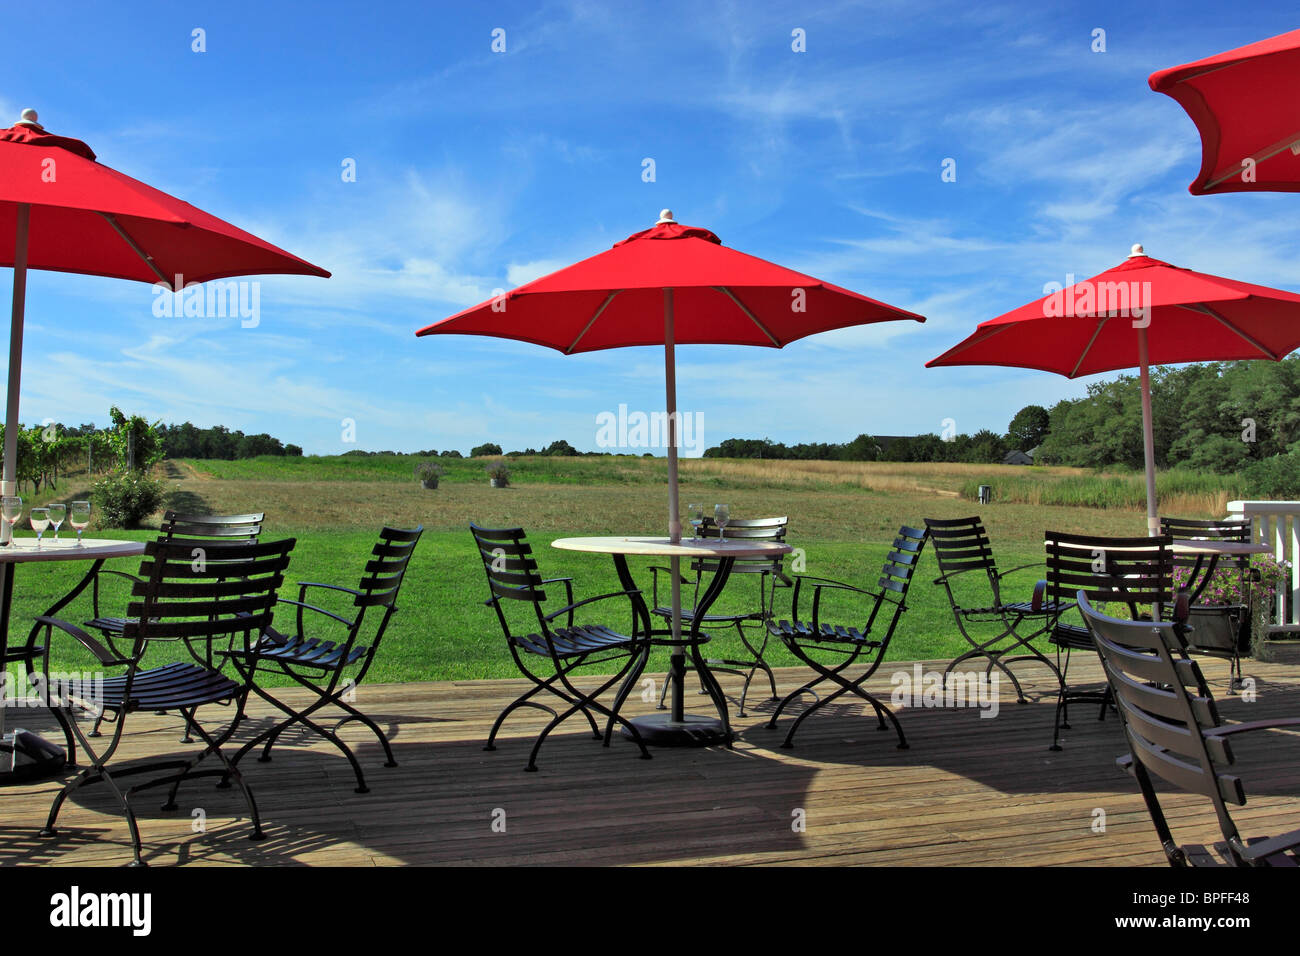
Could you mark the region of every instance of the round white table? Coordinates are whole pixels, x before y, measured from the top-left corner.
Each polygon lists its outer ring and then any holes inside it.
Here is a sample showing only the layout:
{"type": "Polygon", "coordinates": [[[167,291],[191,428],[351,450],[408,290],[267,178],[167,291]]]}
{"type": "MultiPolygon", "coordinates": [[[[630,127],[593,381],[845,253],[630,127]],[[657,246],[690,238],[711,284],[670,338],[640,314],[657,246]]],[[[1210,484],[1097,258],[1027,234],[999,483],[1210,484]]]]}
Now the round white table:
{"type": "MultiPolygon", "coordinates": [[[[44,649],[36,645],[40,627],[32,626],[24,645],[10,646],[9,633],[14,578],[19,564],[62,561],[90,561],[91,567],[75,587],[43,613],[47,616],[55,616],[93,581],[104,561],[111,558],[139,556],[146,550],[143,542],[109,539],[83,539],[81,547],[77,546],[74,535],[64,535],[57,543],[50,537],[37,548],[35,538],[17,538],[0,548],[0,671],[12,663],[21,663],[30,669],[44,649]]],[[[0,702],[0,785],[22,782],[57,772],[64,767],[66,756],[60,748],[25,730],[16,729],[8,734],[4,733],[4,707],[0,702]]],[[[58,711],[52,711],[62,726],[65,717],[58,711]]]]}
{"type": "MultiPolygon", "coordinates": [[[[684,538],[675,544],[668,536],[609,536],[564,538],[553,541],[551,546],[561,550],[612,555],[622,588],[627,591],[637,590],[627,566],[627,556],[670,558],[672,622],[668,635],[656,638],[653,630],[647,635],[638,665],[627,683],[634,684],[654,646],[668,646],[672,649],[669,679],[673,695],[670,712],[631,719],[646,744],[660,746],[705,746],[718,743],[731,744],[732,737],[725,698],[701,653],[700,623],[723,589],[736,558],[776,557],[793,551],[790,545],[769,541],[701,539],[684,538]],[[717,568],[691,616],[690,635],[683,638],[681,624],[680,565],[682,560],[710,559],[717,562],[717,568]],[[686,648],[690,648],[693,662],[719,714],[717,718],[684,713],[684,677],[686,648]]],[[[651,618],[639,593],[632,600],[639,603],[638,619],[648,622],[651,618]]]]}

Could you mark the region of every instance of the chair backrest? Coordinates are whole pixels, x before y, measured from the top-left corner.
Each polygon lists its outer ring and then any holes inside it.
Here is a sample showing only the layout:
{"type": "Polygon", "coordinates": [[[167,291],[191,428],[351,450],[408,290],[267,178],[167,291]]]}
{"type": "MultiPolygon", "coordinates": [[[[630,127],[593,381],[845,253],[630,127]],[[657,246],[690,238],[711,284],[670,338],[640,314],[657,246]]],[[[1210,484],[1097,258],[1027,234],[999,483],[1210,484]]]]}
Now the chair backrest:
{"type": "Polygon", "coordinates": [[[947,576],[971,570],[984,570],[996,601],[1000,603],[1000,589],[997,569],[988,535],[979,516],[956,519],[923,519],[942,575],[937,582],[945,585],[954,604],[957,600],[947,576]]]}
{"type": "Polygon", "coordinates": [[[410,559],[424,529],[420,525],[413,529],[398,529],[385,526],[371,552],[372,558],[366,563],[358,589],[363,593],[354,599],[354,605],[362,608],[378,606],[394,609],[396,602],[410,559]]]}
{"type": "MultiPolygon", "coordinates": [[[[1252,521],[1248,518],[1228,518],[1217,520],[1200,520],[1169,517],[1160,517],[1161,532],[1175,539],[1199,539],[1213,541],[1238,542],[1249,543],[1252,539],[1252,521]]],[[[1175,567],[1194,568],[1200,559],[1194,555],[1175,555],[1175,567]]],[[[1249,556],[1243,556],[1229,560],[1241,570],[1249,566],[1249,556]]]]}
{"type": "Polygon", "coordinates": [[[166,538],[178,537],[224,539],[241,539],[247,541],[256,541],[261,533],[264,513],[233,515],[199,515],[168,510],[165,514],[159,531],[166,538]]]}
{"type": "Polygon", "coordinates": [[[485,571],[491,595],[489,602],[496,611],[506,636],[510,638],[511,630],[501,603],[506,600],[529,602],[534,606],[539,623],[543,627],[541,604],[546,600],[539,571],[523,528],[487,529],[471,523],[470,527],[485,571]]]}
{"type": "Polygon", "coordinates": [[[209,542],[204,546],[205,554],[200,559],[193,556],[193,542],[162,539],[147,542],[138,582],[134,584],[122,637],[135,640],[212,638],[240,633],[258,635],[271,623],[278,590],[282,585],[295,539],[267,542],[209,542]]]}
{"type": "MultiPolygon", "coordinates": [[[[725,528],[724,540],[736,540],[785,542],[788,524],[788,516],[729,520],[725,528]]],[[[781,573],[785,555],[780,554],[773,557],[735,558],[731,573],[781,573]]],[[[712,519],[706,519],[700,529],[701,538],[718,538],[721,532],[712,519]]],[[[716,571],[718,560],[706,558],[693,561],[690,568],[695,571],[716,571]]]]}
{"type": "Polygon", "coordinates": [[[1185,654],[1177,626],[1172,622],[1125,621],[1102,614],[1091,606],[1086,592],[1080,590],[1075,598],[1092,635],[1116,702],[1131,753],[1133,768],[1156,827],[1173,863],[1181,852],[1173,845],[1150,778],[1151,774],[1179,788],[1211,798],[1223,833],[1235,855],[1241,843],[1225,804],[1243,805],[1247,800],[1240,779],[1224,770],[1235,761],[1228,740],[1206,733],[1220,726],[1220,716],[1197,663],[1185,654]]]}
{"type": "Polygon", "coordinates": [[[1060,605],[1068,605],[1080,591],[1094,601],[1126,603],[1134,619],[1156,606],[1171,606],[1174,600],[1172,540],[1168,537],[1102,537],[1047,531],[1045,537],[1047,579],[1046,598],[1060,605]]]}
{"type": "Polygon", "coordinates": [[[901,604],[905,599],[926,541],[929,536],[928,530],[920,530],[905,526],[901,526],[893,542],[892,547],[884,562],[878,584],[884,594],[888,592],[896,596],[895,600],[901,604]]]}

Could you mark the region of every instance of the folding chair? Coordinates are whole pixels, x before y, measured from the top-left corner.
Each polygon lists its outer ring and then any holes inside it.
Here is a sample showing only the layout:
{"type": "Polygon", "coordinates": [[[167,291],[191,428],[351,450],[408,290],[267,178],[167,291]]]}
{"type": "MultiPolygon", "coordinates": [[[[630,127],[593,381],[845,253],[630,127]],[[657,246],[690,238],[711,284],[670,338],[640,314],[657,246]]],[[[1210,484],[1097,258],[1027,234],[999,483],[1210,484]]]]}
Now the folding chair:
{"type": "MultiPolygon", "coordinates": [[[[1195,652],[1230,660],[1229,691],[1234,692],[1241,684],[1240,654],[1248,645],[1250,633],[1250,589],[1255,576],[1246,555],[1226,559],[1240,577],[1240,589],[1245,603],[1228,605],[1197,604],[1196,600],[1224,558],[1212,557],[1207,567],[1203,556],[1175,555],[1175,568],[1186,569],[1192,592],[1190,645],[1195,652]]],[[[1250,518],[1206,521],[1168,517],[1161,517],[1161,532],[1177,539],[1193,539],[1249,543],[1252,539],[1252,523],[1250,518]]]]}
{"type": "Polygon", "coordinates": [[[1097,689],[1072,688],[1066,683],[1072,651],[1093,651],[1092,637],[1086,625],[1067,623],[1062,618],[1074,605],[1073,599],[1080,590],[1094,600],[1126,604],[1133,619],[1150,618],[1160,609],[1174,607],[1172,540],[1168,537],[1098,537],[1047,531],[1045,535],[1047,579],[1035,585],[1033,607],[1050,612],[1050,642],[1056,649],[1057,666],[1061,677],[1051,750],[1060,752],[1060,731],[1071,729],[1068,719],[1069,702],[1099,704],[1099,720],[1103,720],[1113,697],[1108,686],[1097,689]]]}
{"type": "Polygon", "coordinates": [[[989,660],[986,675],[996,666],[1010,679],[1016,691],[1018,704],[1027,702],[1019,682],[1010,669],[1011,663],[1035,661],[1047,667],[1060,685],[1062,676],[1052,661],[1031,645],[1032,640],[1049,633],[1055,609],[1035,608],[1031,602],[1004,602],[1001,592],[1002,579],[1011,573],[1040,565],[1027,565],[998,572],[987,533],[978,516],[959,519],[924,519],[942,574],[934,582],[945,589],[958,630],[972,648],[951,661],[945,670],[944,677],[965,660],[981,656],[989,660]],[[970,572],[984,572],[993,602],[967,606],[962,603],[953,585],[954,579],[970,572]],[[981,641],[969,631],[970,625],[982,626],[987,624],[997,625],[1002,629],[996,636],[981,641]],[[1018,648],[1028,653],[1013,655],[1018,648]]]}
{"type": "Polygon", "coordinates": [[[886,717],[897,732],[899,749],[909,748],[896,716],[873,695],[863,689],[862,684],[874,674],[883,659],[901,616],[907,607],[905,599],[928,533],[905,526],[900,528],[882,568],[875,592],[829,579],[796,575],[790,621],[769,622],[768,628],[797,657],[815,671],[817,676],[784,698],[766,725],[771,730],[788,704],[801,695],[812,693],[816,700],[794,720],[781,746],[792,748],[794,735],[804,720],[845,693],[852,693],[872,706],[879,722],[878,730],[886,730],[886,717]],[[820,611],[822,592],[827,590],[841,590],[873,598],[866,621],[860,628],[823,623],[820,611]],[[811,622],[805,623],[798,615],[800,591],[806,581],[813,586],[811,622]],[[866,670],[851,681],[844,672],[864,654],[868,655],[866,670]],[[821,663],[812,656],[813,651],[834,653],[845,658],[833,666],[821,663]],[[825,697],[819,697],[814,688],[826,681],[832,681],[838,688],[825,697]]]}
{"type": "Polygon", "coordinates": [[[1085,592],[1077,594],[1078,606],[1091,632],[1118,709],[1130,752],[1117,760],[1118,767],[1135,777],[1170,866],[1297,866],[1300,829],[1274,837],[1241,838],[1226,805],[1243,806],[1248,802],[1241,779],[1230,772],[1234,759],[1230,738],[1235,734],[1300,725],[1300,718],[1285,718],[1224,726],[1197,662],[1189,658],[1183,636],[1183,614],[1175,612],[1173,621],[1124,621],[1104,615],[1092,607],[1085,592]],[[1217,857],[1201,844],[1180,845],[1175,841],[1153,783],[1153,777],[1210,799],[1224,840],[1213,847],[1217,857]]]}
{"type": "Polygon", "coordinates": [[[215,736],[202,727],[195,716],[198,707],[214,703],[235,704],[246,694],[246,685],[196,663],[174,663],[147,669],[142,666],[146,652],[155,641],[233,639],[242,633],[244,646],[254,648],[263,629],[271,624],[277,592],[295,542],[291,539],[267,543],[214,542],[207,546],[210,561],[195,561],[190,542],[160,540],[148,543],[127,611],[131,616],[117,638],[129,651],[118,650],[110,639],[107,647],[74,624],[49,616],[36,619],[47,630],[43,686],[47,695],[55,686],[50,677],[48,648],[54,629],[73,637],[107,668],[122,668],[125,674],[105,679],[98,699],[64,693],[49,702],[63,711],[81,744],[89,764],[56,794],[42,836],[55,836],[59,811],[72,791],[94,783],[107,783],[129,825],[135,865],[143,865],[140,835],[130,798],[144,789],[171,786],[163,810],[174,810],[180,783],[206,775],[233,779],[245,799],[253,825],[252,839],[262,839],[260,817],[251,791],[221,749],[235,729],[236,720],[215,736]],[[138,711],[178,711],[189,728],[207,744],[204,750],[193,759],[153,761],[110,770],[109,765],[121,742],[128,714],[138,711]],[[78,724],[78,711],[97,712],[114,724],[112,737],[100,754],[78,724]],[[170,770],[165,775],[125,789],[117,781],[130,775],[170,770]],[[209,755],[216,759],[206,770],[198,767],[209,755]]]}
{"type": "Polygon", "coordinates": [[[484,750],[496,750],[495,739],[507,716],[522,707],[541,709],[553,716],[534,742],[525,771],[537,771],[536,757],[547,736],[570,716],[581,711],[596,738],[609,747],[614,723],[619,723],[638,746],[643,760],[651,757],[637,728],[618,713],[642,669],[651,627],[644,603],[636,600],[639,590],[618,591],[574,601],[573,578],[542,579],[523,528],[490,529],[469,525],[481,558],[491,595],[485,603],[495,609],[516,667],[535,685],[505,707],[493,724],[484,750]],[[629,637],[600,624],[575,624],[575,609],[617,596],[628,598],[631,605],[633,632],[629,637]],[[603,681],[596,690],[586,694],[575,686],[570,677],[577,668],[594,666],[622,660],[616,674],[603,681]],[[503,601],[530,603],[536,615],[536,631],[524,634],[513,631],[503,601]],[[542,609],[546,596],[543,585],[564,584],[566,605],[546,615],[542,609]],[[554,673],[546,678],[529,666],[530,657],[549,660],[554,673]],[[543,693],[558,697],[568,707],[561,712],[532,698],[543,693]],[[601,705],[596,698],[623,679],[611,708],[601,705]],[[604,735],[598,729],[592,710],[608,718],[604,735]],[[565,626],[554,626],[552,622],[564,615],[565,626]]]}
{"type": "MultiPolygon", "coordinates": [[[[707,659],[711,671],[730,673],[745,678],[737,713],[744,718],[748,690],[755,675],[760,669],[768,678],[773,700],[778,696],[773,672],[763,656],[769,639],[768,623],[772,616],[777,587],[790,587],[791,582],[783,570],[784,554],[770,558],[735,558],[731,570],[731,575],[757,576],[757,610],[738,614],[706,613],[700,621],[701,628],[724,628],[735,627],[742,643],[751,656],[747,659],[707,659]],[[760,630],[762,640],[756,647],[746,632],[745,625],[756,625],[760,630]]],[[[755,519],[730,519],[725,528],[725,539],[785,542],[788,520],[785,516],[755,519]]],[[[717,558],[693,560],[689,566],[695,577],[693,582],[683,576],[681,583],[694,586],[693,606],[681,608],[681,620],[684,628],[688,628],[694,620],[706,574],[712,576],[720,566],[717,558]]],[[[652,566],[652,613],[671,622],[673,608],[658,602],[658,572],[671,573],[667,567],[652,566]]],[[[702,538],[718,538],[720,533],[710,519],[705,519],[699,532],[702,538]]],[[[664,680],[658,709],[663,709],[670,682],[664,680]]],[[[693,666],[688,657],[686,667],[693,666]]]]}
{"type": "Polygon", "coordinates": [[[357,780],[356,793],[368,792],[361,766],[353,751],[337,734],[346,723],[356,720],[368,727],[383,747],[387,767],[397,767],[389,741],[377,724],[348,701],[371,667],[390,621],[398,609],[396,604],[409,561],[424,528],[407,530],[384,527],[365,564],[357,589],[314,582],[299,582],[298,600],[280,599],[279,604],[297,607],[295,631],[289,636],[269,626],[253,651],[231,648],[223,652],[245,680],[250,690],[288,716],[245,743],[231,760],[235,765],[251,750],[264,747],[258,762],[270,761],[272,749],[287,728],[300,724],[333,744],[348,759],[357,780]],[[306,708],[296,708],[256,681],[257,671],[287,676],[314,695],[306,708]],[[350,594],[354,616],[350,618],[304,602],[309,588],[350,594]],[[329,730],[311,717],[329,705],[345,712],[329,730]],[[304,612],[311,611],[313,624],[323,629],[332,628],[343,636],[333,641],[310,635],[304,612]],[[367,612],[373,609],[370,616],[380,615],[372,635],[365,644],[367,612]]]}

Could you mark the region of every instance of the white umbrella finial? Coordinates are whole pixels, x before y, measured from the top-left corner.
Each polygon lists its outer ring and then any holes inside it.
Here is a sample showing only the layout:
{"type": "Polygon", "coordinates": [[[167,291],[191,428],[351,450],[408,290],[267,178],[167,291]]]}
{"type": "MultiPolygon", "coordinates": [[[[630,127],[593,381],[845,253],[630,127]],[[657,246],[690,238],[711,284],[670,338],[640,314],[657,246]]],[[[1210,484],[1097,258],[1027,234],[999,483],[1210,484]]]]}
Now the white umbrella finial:
{"type": "Polygon", "coordinates": [[[39,129],[44,129],[38,121],[38,116],[37,111],[31,108],[26,108],[21,111],[20,120],[14,125],[27,125],[39,129]]]}
{"type": "Polygon", "coordinates": [[[671,209],[666,208],[661,210],[660,216],[655,225],[661,224],[675,222],[671,209]]]}
{"type": "Polygon", "coordinates": [[[1132,245],[1130,254],[1128,258],[1145,256],[1145,252],[1142,243],[1136,243],[1132,245]]]}

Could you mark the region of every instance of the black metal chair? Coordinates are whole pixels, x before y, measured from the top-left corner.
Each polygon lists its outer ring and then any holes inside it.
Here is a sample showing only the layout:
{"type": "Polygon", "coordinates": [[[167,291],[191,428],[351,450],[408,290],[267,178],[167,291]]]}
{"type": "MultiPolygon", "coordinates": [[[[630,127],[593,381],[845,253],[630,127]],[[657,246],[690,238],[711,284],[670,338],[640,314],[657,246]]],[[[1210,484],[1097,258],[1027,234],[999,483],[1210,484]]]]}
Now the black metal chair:
{"type": "MultiPolygon", "coordinates": [[[[1189,584],[1196,585],[1192,591],[1190,645],[1195,652],[1230,660],[1230,692],[1239,688],[1241,679],[1241,652],[1248,649],[1250,634],[1250,588],[1257,574],[1251,567],[1248,556],[1209,558],[1191,555],[1174,555],[1175,568],[1187,569],[1189,584]],[[1211,605],[1195,603],[1218,567],[1226,561],[1239,576],[1244,603],[1228,605],[1211,605]]],[[[1175,539],[1197,539],[1213,541],[1249,543],[1252,539],[1252,522],[1249,518],[1213,520],[1209,521],[1161,517],[1161,531],[1175,539]]]]}
{"type": "Polygon", "coordinates": [[[643,759],[651,759],[638,729],[618,713],[640,674],[651,629],[649,616],[638,590],[619,591],[574,601],[573,578],[542,579],[523,528],[489,529],[470,525],[486,576],[491,597],[484,603],[494,608],[519,671],[535,685],[505,707],[494,722],[484,749],[496,750],[495,739],[507,716],[523,706],[551,713],[552,719],[535,739],[525,771],[537,771],[536,757],[547,736],[567,718],[581,711],[596,738],[609,747],[615,721],[621,725],[639,747],[643,759]],[[633,632],[629,637],[601,624],[575,624],[575,609],[615,597],[626,597],[631,605],[633,632]],[[623,660],[617,672],[588,694],[575,687],[570,677],[578,667],[586,667],[623,660]],[[506,600],[531,604],[536,616],[536,630],[530,633],[514,632],[503,604],[506,600]],[[543,585],[564,584],[566,605],[548,614],[542,610],[546,597],[543,585]],[[532,699],[541,692],[553,695],[569,706],[562,712],[532,699]],[[546,658],[555,672],[546,678],[530,667],[529,658],[546,658]],[[599,703],[597,698],[620,680],[624,680],[610,709],[599,703]],[[593,710],[608,718],[603,736],[592,714],[593,710]],[[552,623],[563,615],[566,621],[562,627],[552,623]]]}
{"type": "MultiPolygon", "coordinates": [[[[747,659],[716,658],[706,660],[710,669],[743,677],[745,682],[739,700],[738,716],[744,717],[747,694],[756,672],[763,671],[770,683],[772,700],[778,697],[773,671],[764,658],[769,636],[767,624],[771,622],[777,587],[790,587],[792,582],[784,573],[784,554],[769,558],[735,558],[731,570],[731,575],[757,576],[757,610],[738,614],[706,613],[700,621],[701,628],[714,629],[735,627],[740,640],[751,656],[747,659]],[[761,640],[756,647],[745,630],[745,625],[757,625],[761,635],[761,640]]],[[[730,519],[725,527],[725,539],[784,542],[789,518],[783,516],[757,519],[730,519]]],[[[711,576],[719,570],[719,560],[714,558],[692,560],[690,567],[694,580],[682,576],[681,583],[694,587],[692,606],[681,608],[681,621],[685,630],[694,620],[706,574],[711,576]]],[[[669,568],[652,565],[652,613],[669,621],[673,618],[671,604],[660,604],[658,592],[658,573],[672,574],[669,568]]],[[[701,538],[719,538],[720,532],[711,519],[705,518],[700,529],[701,538]]],[[[659,709],[665,709],[665,700],[670,682],[665,680],[660,694],[659,709]]],[[[686,666],[691,668],[692,662],[687,658],[686,666]]]]}
{"type": "Polygon", "coordinates": [[[1173,621],[1126,621],[1104,615],[1090,605],[1086,592],[1077,594],[1078,606],[1093,636],[1109,685],[1114,695],[1130,752],[1117,760],[1117,765],[1136,779],[1169,864],[1175,867],[1214,865],[1257,866],[1297,866],[1300,832],[1242,840],[1226,805],[1243,806],[1248,801],[1240,778],[1230,772],[1235,759],[1229,737],[1258,730],[1300,725],[1300,717],[1224,725],[1197,662],[1189,657],[1179,613],[1173,621]],[[1153,777],[1211,800],[1224,842],[1214,845],[1218,858],[1201,844],[1179,845],[1174,839],[1153,782],[1153,777]]]}
{"type": "Polygon", "coordinates": [[[1036,564],[998,571],[987,533],[979,516],[959,519],[924,519],[942,575],[934,581],[945,589],[959,632],[972,648],[955,658],[945,669],[944,678],[963,661],[976,657],[986,658],[989,662],[986,673],[997,667],[1010,679],[1016,691],[1018,704],[1027,702],[1019,682],[1009,667],[1013,663],[1034,661],[1047,667],[1060,685],[1061,675],[1056,665],[1029,642],[1049,633],[1055,609],[1035,607],[1032,602],[1005,602],[1001,592],[1003,578],[1017,571],[1041,567],[1036,564]],[[971,572],[982,572],[987,582],[987,593],[980,587],[981,599],[975,604],[962,604],[972,593],[969,587],[954,588],[954,579],[971,572]],[[990,624],[999,626],[1001,631],[989,639],[979,639],[968,630],[971,625],[979,627],[990,624]],[[982,599],[985,592],[992,597],[991,604],[982,599]],[[1028,653],[1013,654],[1019,648],[1028,653]]]}
{"type": "MultiPolygon", "coordinates": [[[[201,550],[205,541],[233,541],[256,542],[261,532],[264,513],[219,516],[182,513],[169,510],[164,514],[159,533],[161,538],[168,540],[179,538],[195,540],[192,547],[201,550]]],[[[139,582],[138,576],[114,568],[102,567],[92,582],[92,619],[84,623],[83,627],[98,630],[109,640],[121,633],[131,619],[123,617],[102,616],[100,612],[100,575],[107,574],[126,579],[134,584],[139,582]]],[[[202,648],[195,660],[209,668],[220,666],[212,652],[211,642],[185,642],[191,656],[196,654],[196,643],[202,648]]]]}
{"type": "Polygon", "coordinates": [[[1170,537],[1099,537],[1047,531],[1045,537],[1047,579],[1036,584],[1032,604],[1050,614],[1050,642],[1056,649],[1057,668],[1061,676],[1051,750],[1060,752],[1060,731],[1071,729],[1068,718],[1069,702],[1099,704],[1099,720],[1103,720],[1112,700],[1110,688],[1070,688],[1067,679],[1072,651],[1093,651],[1092,637],[1086,625],[1069,623],[1062,619],[1075,605],[1074,598],[1081,590],[1094,600],[1126,604],[1132,619],[1151,618],[1157,609],[1174,607],[1172,543],[1170,537]]]}
{"type": "Polygon", "coordinates": [[[796,575],[790,621],[769,622],[768,628],[797,657],[815,671],[817,676],[785,697],[772,715],[766,727],[772,729],[788,704],[801,695],[812,693],[817,699],[797,717],[788,732],[782,746],[789,749],[799,725],[815,712],[846,693],[852,693],[872,705],[882,731],[887,717],[897,733],[900,749],[907,749],[908,744],[896,716],[873,695],[863,689],[862,684],[873,675],[881,663],[903,612],[907,609],[906,596],[927,537],[927,532],[903,526],[894,540],[877,583],[879,591],[872,591],[829,579],[796,575]],[[826,590],[843,590],[873,598],[865,623],[860,627],[834,625],[821,621],[822,592],[826,590]],[[803,622],[798,615],[800,590],[806,581],[812,585],[813,593],[810,623],[803,622]],[[868,655],[866,671],[850,681],[843,673],[864,655],[868,655]],[[844,659],[833,666],[818,661],[812,655],[813,651],[840,654],[844,659]],[[837,689],[822,699],[813,688],[828,680],[837,685],[837,689]]]}
{"type": "Polygon", "coordinates": [[[218,653],[229,658],[251,691],[287,716],[242,745],[231,761],[236,764],[253,749],[262,746],[259,762],[271,760],[271,750],[286,730],[298,723],[332,743],[348,759],[357,780],[356,793],[369,792],[360,764],[352,750],[337,734],[347,722],[358,721],[370,729],[383,747],[387,767],[397,767],[389,740],[376,723],[347,700],[371,667],[392,616],[398,611],[397,600],[408,564],[424,528],[407,530],[384,527],[366,562],[357,588],[313,582],[298,582],[298,600],[279,599],[279,604],[297,607],[295,630],[289,635],[268,626],[254,650],[231,648],[218,653]],[[307,707],[295,707],[255,680],[258,672],[287,676],[314,695],[307,707]],[[304,602],[309,588],[348,594],[355,615],[350,618],[304,602]],[[330,730],[313,720],[312,715],[329,705],[345,712],[330,730]],[[340,638],[328,641],[317,635],[316,625],[323,629],[337,625],[340,638]],[[367,612],[371,610],[371,623],[380,615],[372,632],[367,627],[367,612]],[[309,627],[303,612],[312,611],[314,626],[309,627]]]}
{"type": "MultiPolygon", "coordinates": [[[[242,634],[245,647],[255,648],[261,631],[269,626],[294,539],[264,543],[213,542],[207,546],[210,561],[195,561],[190,542],[160,540],[148,543],[128,609],[129,619],[118,636],[125,649],[104,645],[76,625],[53,617],[36,618],[45,629],[47,649],[55,629],[71,636],[108,668],[122,668],[125,674],[103,680],[99,700],[63,694],[49,702],[63,711],[81,744],[89,764],[60,790],[54,800],[42,836],[53,836],[61,807],[72,792],[93,783],[107,783],[127,821],[131,836],[135,865],[142,865],[140,835],[130,798],[143,789],[171,785],[163,810],[174,810],[180,783],[206,775],[233,779],[243,794],[253,825],[252,840],[263,836],[254,797],[236,768],[221,749],[235,729],[235,719],[220,733],[210,734],[195,717],[198,707],[215,703],[236,704],[247,691],[244,684],[197,663],[173,663],[146,669],[142,662],[151,644],[157,641],[234,639],[242,634]],[[206,743],[205,749],[193,759],[154,761],[112,769],[108,766],[121,742],[128,714],[138,711],[179,712],[188,727],[206,743]],[[113,735],[100,754],[78,724],[78,711],[97,713],[113,723],[113,735]],[[131,775],[162,771],[171,772],[124,790],[117,781],[131,775]],[[198,767],[209,755],[215,759],[208,769],[198,767]]],[[[51,679],[48,651],[44,663],[44,693],[57,688],[51,679]]]]}

